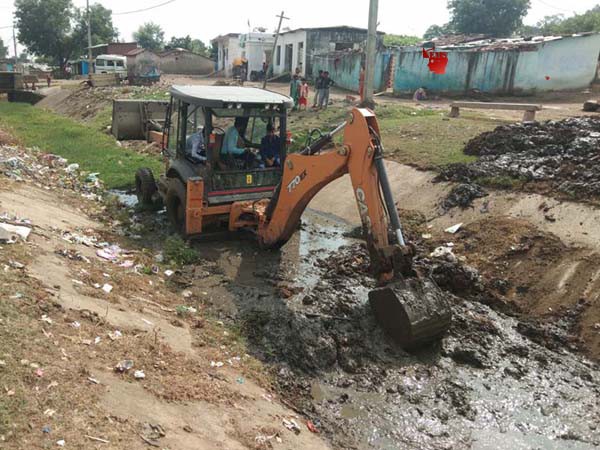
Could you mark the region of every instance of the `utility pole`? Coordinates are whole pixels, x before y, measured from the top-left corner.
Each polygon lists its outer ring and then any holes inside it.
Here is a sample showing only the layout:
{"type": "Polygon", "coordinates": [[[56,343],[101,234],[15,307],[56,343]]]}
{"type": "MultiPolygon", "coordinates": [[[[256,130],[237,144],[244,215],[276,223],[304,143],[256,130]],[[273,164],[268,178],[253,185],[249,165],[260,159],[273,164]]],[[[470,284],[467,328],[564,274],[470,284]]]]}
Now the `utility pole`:
{"type": "Polygon", "coordinates": [[[14,59],[15,59],[13,71],[16,72],[17,70],[18,57],[17,52],[17,45],[15,29],[15,24],[13,21],[13,30],[12,28],[13,34],[13,39],[14,59]]]}
{"type": "Polygon", "coordinates": [[[88,74],[91,81],[92,68],[93,64],[92,52],[91,27],[91,17],[90,13],[89,0],[86,0],[87,14],[87,29],[88,51],[88,74]]]}
{"type": "Polygon", "coordinates": [[[365,78],[364,91],[364,97],[363,106],[374,108],[375,104],[373,99],[374,93],[374,84],[376,59],[378,8],[378,0],[370,0],[369,11],[369,17],[366,56],[365,78]]]}
{"type": "Polygon", "coordinates": [[[266,89],[269,70],[274,67],[273,60],[274,62],[275,53],[277,45],[279,33],[280,33],[282,23],[284,19],[288,20],[290,19],[284,16],[284,11],[282,11],[280,15],[275,17],[279,17],[279,22],[277,30],[275,37],[273,46],[270,59],[266,73],[264,75],[263,86],[261,88],[266,89]]]}

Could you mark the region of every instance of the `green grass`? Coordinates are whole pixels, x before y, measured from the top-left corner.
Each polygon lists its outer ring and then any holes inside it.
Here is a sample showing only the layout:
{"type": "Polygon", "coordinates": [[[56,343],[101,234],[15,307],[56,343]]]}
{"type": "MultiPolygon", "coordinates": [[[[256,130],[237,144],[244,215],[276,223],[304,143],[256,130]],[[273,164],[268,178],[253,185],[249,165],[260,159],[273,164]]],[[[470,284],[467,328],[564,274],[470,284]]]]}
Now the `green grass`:
{"type": "Polygon", "coordinates": [[[462,153],[465,143],[482,132],[491,130],[504,122],[483,117],[473,114],[464,114],[460,118],[448,119],[445,112],[430,110],[417,110],[409,107],[387,106],[376,111],[377,113],[387,158],[403,163],[414,165],[419,167],[432,169],[452,163],[469,163],[478,158],[462,153]]]}
{"type": "Polygon", "coordinates": [[[37,146],[43,151],[57,154],[67,159],[72,163],[78,163],[82,170],[90,172],[99,172],[107,188],[126,188],[133,184],[135,171],[140,167],[149,167],[160,174],[162,166],[159,158],[145,155],[141,155],[126,149],[120,148],[112,137],[98,130],[96,126],[88,126],[62,116],[24,104],[12,103],[0,103],[0,126],[13,133],[15,137],[25,145],[30,147],[37,146]]]}
{"type": "Polygon", "coordinates": [[[111,126],[112,122],[112,105],[107,105],[106,107],[96,114],[88,124],[91,127],[96,130],[106,133],[107,127],[111,126]]]}

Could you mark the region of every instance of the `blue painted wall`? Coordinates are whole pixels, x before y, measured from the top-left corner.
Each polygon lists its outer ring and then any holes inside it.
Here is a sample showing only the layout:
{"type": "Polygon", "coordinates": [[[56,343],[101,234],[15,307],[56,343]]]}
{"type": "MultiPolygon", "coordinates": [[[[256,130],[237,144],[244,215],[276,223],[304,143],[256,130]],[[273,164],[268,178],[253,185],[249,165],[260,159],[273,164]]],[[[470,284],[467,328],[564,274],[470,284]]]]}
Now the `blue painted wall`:
{"type": "MultiPolygon", "coordinates": [[[[315,55],[313,58],[313,69],[316,74],[319,70],[330,71],[330,77],[335,81],[337,86],[351,91],[358,92],[359,88],[360,65],[364,54],[360,52],[352,52],[352,53],[321,55],[315,55]]],[[[385,89],[385,71],[393,54],[389,51],[384,51],[377,54],[374,85],[377,92],[385,89]]]]}
{"type": "Polygon", "coordinates": [[[439,75],[430,72],[427,66],[428,60],[423,58],[421,48],[408,48],[398,50],[396,54],[396,66],[394,92],[399,93],[412,92],[420,86],[425,86],[429,89],[438,92],[459,93],[472,89],[493,93],[512,93],[585,88],[595,79],[600,49],[600,35],[595,35],[571,37],[532,45],[532,49],[523,49],[488,51],[479,51],[463,49],[448,50],[448,63],[445,74],[439,75]]]}

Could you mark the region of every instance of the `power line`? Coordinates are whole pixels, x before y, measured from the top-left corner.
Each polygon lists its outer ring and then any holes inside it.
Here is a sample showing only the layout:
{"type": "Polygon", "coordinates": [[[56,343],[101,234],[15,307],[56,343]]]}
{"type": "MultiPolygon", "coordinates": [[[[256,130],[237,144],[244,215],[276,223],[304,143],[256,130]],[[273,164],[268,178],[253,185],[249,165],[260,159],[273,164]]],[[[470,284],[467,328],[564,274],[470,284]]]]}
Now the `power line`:
{"type": "Polygon", "coordinates": [[[555,6],[545,2],[546,1],[540,0],[535,0],[542,4],[546,6],[554,9],[560,11],[568,12],[572,12],[574,11],[558,7],[555,6]]]}
{"type": "Polygon", "coordinates": [[[130,11],[125,12],[113,13],[113,15],[123,15],[137,13],[146,11],[161,7],[174,2],[175,0],[170,0],[153,6],[141,9],[130,11]]]}

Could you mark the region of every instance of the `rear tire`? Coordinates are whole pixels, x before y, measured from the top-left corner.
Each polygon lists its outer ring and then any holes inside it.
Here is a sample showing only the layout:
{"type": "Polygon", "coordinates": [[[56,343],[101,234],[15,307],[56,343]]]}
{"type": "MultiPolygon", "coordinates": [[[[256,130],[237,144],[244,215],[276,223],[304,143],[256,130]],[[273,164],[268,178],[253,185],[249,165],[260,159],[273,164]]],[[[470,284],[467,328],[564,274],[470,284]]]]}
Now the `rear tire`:
{"type": "Polygon", "coordinates": [[[186,232],[186,196],[187,198],[186,186],[179,178],[169,179],[169,186],[167,190],[166,201],[166,209],[168,218],[175,231],[183,237],[187,237],[186,232]]]}
{"type": "Polygon", "coordinates": [[[136,173],[135,177],[136,195],[141,206],[149,206],[153,204],[154,198],[157,191],[157,185],[151,169],[147,168],[140,168],[136,173]]]}

